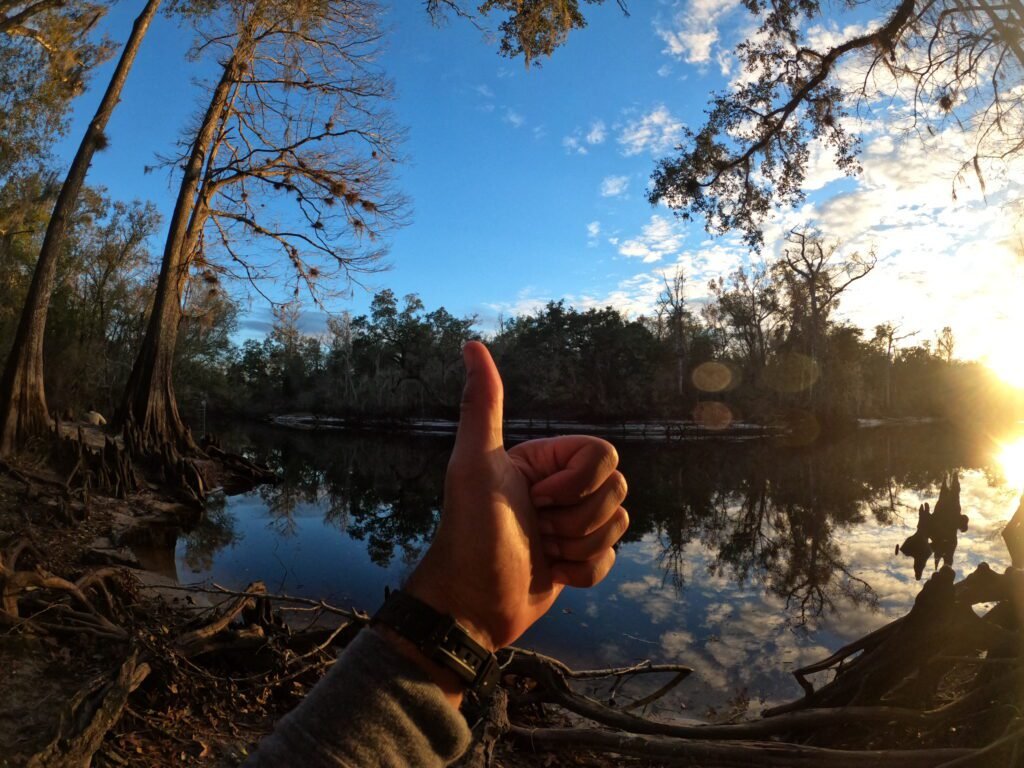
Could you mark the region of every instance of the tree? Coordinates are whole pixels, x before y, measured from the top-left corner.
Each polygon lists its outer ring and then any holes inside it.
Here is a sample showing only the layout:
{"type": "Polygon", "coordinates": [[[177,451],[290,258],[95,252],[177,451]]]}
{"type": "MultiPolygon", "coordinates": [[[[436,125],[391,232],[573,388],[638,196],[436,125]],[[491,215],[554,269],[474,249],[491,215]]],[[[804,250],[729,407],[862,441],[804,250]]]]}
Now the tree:
{"type": "Polygon", "coordinates": [[[828,321],[838,305],[840,296],[854,283],[866,277],[873,269],[877,260],[873,250],[866,257],[856,253],[841,258],[839,242],[826,243],[820,233],[812,231],[794,231],[787,237],[788,247],[784,248],[779,263],[788,282],[792,330],[801,337],[806,351],[812,362],[820,364],[828,321]]]}
{"type": "Polygon", "coordinates": [[[884,396],[884,405],[887,413],[892,409],[892,370],[895,360],[895,352],[897,344],[918,335],[917,331],[900,334],[901,325],[890,323],[880,324],[875,327],[874,341],[883,351],[885,358],[884,396]]]}
{"type": "MultiPolygon", "coordinates": [[[[477,10],[480,16],[486,18],[493,14],[506,15],[499,25],[499,53],[510,58],[522,55],[527,66],[536,63],[539,58],[551,56],[555,50],[565,42],[572,31],[585,28],[587,23],[581,5],[602,5],[606,0],[566,0],[483,0],[477,10]]],[[[426,0],[427,11],[436,22],[443,19],[447,10],[464,19],[475,20],[475,15],[467,10],[462,0],[426,0]]],[[[617,5],[624,14],[629,16],[625,0],[616,0],[617,5]]]]}
{"type": "Polygon", "coordinates": [[[693,323],[692,315],[686,305],[686,277],[682,266],[677,266],[671,277],[663,274],[664,288],[656,299],[655,315],[659,326],[671,341],[676,364],[675,379],[677,396],[682,397],[686,390],[690,330],[693,323]]]}
{"type": "Polygon", "coordinates": [[[728,282],[724,277],[711,281],[710,289],[715,301],[708,306],[708,312],[723,323],[728,330],[729,340],[738,348],[749,382],[756,387],[760,374],[766,367],[782,322],[782,315],[778,285],[767,266],[756,266],[749,272],[741,268],[728,277],[728,282]]]}
{"type": "Polygon", "coordinates": [[[32,168],[43,159],[54,139],[64,132],[68,107],[73,99],[83,92],[88,72],[113,52],[107,41],[94,39],[93,28],[106,11],[105,4],[83,0],[0,0],[0,184],[32,168]]]}
{"type": "Polygon", "coordinates": [[[846,1],[847,7],[876,7],[881,17],[865,32],[859,30],[838,44],[819,50],[809,40],[812,26],[834,6],[821,0],[743,0],[743,5],[762,20],[759,30],[736,48],[744,72],[732,89],[713,95],[703,127],[687,130],[677,156],[662,159],[653,175],[650,200],[667,204],[685,219],[702,218],[709,233],[741,232],[750,245],[761,246],[763,222],[777,206],[794,206],[804,199],[803,185],[812,147],[819,145],[832,151],[837,166],[848,174],[857,174],[860,139],[848,120],[856,108],[886,97],[906,107],[908,128],[931,133],[951,125],[967,133],[968,155],[962,158],[961,174],[974,173],[984,186],[984,164],[1002,162],[1024,150],[1024,95],[1015,78],[1024,67],[1020,30],[1022,13],[1019,3],[996,4],[988,0],[892,0],[846,1]],[[865,72],[858,77],[842,79],[843,68],[856,62],[865,72]]]}
{"type": "Polygon", "coordinates": [[[938,357],[948,364],[953,362],[955,355],[956,343],[955,336],[950,326],[944,326],[936,339],[936,352],[938,357]]]}
{"type": "Polygon", "coordinates": [[[168,445],[187,453],[196,447],[178,412],[173,385],[173,363],[183,292],[189,270],[197,270],[214,282],[226,277],[240,278],[261,293],[261,279],[289,280],[296,299],[303,289],[318,303],[340,279],[346,284],[352,272],[374,270],[385,250],[378,240],[387,229],[400,223],[404,200],[390,190],[391,166],[397,159],[394,145],[399,135],[381,104],[390,97],[390,85],[373,64],[380,38],[378,6],[368,0],[355,3],[331,0],[295,4],[281,0],[234,0],[220,4],[200,25],[197,53],[221,52],[219,79],[208,88],[209,102],[180,155],[167,162],[184,170],[164,250],[154,303],[146,335],[119,409],[118,423],[130,422],[137,428],[140,447],[158,452],[168,445]]]}
{"type": "Polygon", "coordinates": [[[62,246],[91,162],[96,151],[106,147],[105,128],[116,106],[140,46],[162,0],[149,0],[137,19],[109,84],[94,117],[87,129],[54,206],[22,313],[13,347],[7,359],[0,385],[0,455],[8,454],[24,444],[27,438],[40,434],[50,425],[44,385],[43,348],[47,314],[62,246]]]}

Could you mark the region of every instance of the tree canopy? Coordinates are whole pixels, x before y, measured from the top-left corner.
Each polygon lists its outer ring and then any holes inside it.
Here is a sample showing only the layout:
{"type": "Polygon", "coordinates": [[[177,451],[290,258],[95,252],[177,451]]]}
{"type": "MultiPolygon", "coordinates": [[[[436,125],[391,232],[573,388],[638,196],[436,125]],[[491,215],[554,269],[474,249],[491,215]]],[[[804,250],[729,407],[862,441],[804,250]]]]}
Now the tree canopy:
{"type": "Polygon", "coordinates": [[[107,10],[105,4],[83,0],[38,0],[31,2],[0,0],[0,184],[15,173],[33,170],[46,155],[54,139],[64,132],[70,102],[84,91],[89,71],[112,54],[113,48],[107,40],[94,34],[94,27],[107,10]]]}
{"type": "Polygon", "coordinates": [[[743,5],[760,20],[760,27],[735,49],[743,71],[728,88],[712,97],[703,126],[686,129],[678,154],[662,159],[653,174],[650,201],[669,205],[684,219],[702,219],[708,231],[717,234],[738,230],[751,245],[763,244],[762,226],[775,209],[801,203],[810,155],[816,144],[832,152],[836,165],[849,175],[858,173],[862,130],[855,117],[882,98],[899,107],[896,129],[928,136],[951,127],[965,132],[967,150],[957,182],[970,172],[984,186],[986,168],[1006,161],[1024,150],[1023,90],[1019,78],[1024,62],[1020,29],[1024,9],[1019,2],[997,5],[985,0],[968,5],[960,0],[843,0],[844,7],[877,14],[866,30],[852,23],[835,43],[814,24],[825,21],[836,4],[813,0],[743,0],[743,5]]]}

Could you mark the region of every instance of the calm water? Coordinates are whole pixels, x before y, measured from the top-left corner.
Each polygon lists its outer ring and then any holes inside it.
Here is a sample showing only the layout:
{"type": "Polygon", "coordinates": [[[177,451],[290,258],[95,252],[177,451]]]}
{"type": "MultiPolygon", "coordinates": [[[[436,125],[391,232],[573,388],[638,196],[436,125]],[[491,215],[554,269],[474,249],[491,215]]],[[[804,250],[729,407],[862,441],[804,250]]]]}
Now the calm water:
{"type": "MultiPolygon", "coordinates": [[[[642,659],[690,664],[697,671],[654,711],[663,717],[701,717],[747,700],[753,710],[801,695],[790,672],[907,611],[919,589],[910,559],[893,551],[916,527],[918,504],[936,499],[943,476],[958,470],[969,531],[961,536],[953,565],[961,576],[983,560],[1001,568],[1009,562],[998,532],[1015,509],[1024,476],[1024,430],[998,440],[960,437],[944,426],[868,429],[838,441],[809,448],[790,448],[768,441],[618,445],[631,490],[627,505],[633,521],[612,574],[594,590],[568,592],[520,642],[579,667],[617,665],[642,659]]],[[[416,562],[436,525],[451,438],[352,435],[253,428],[226,436],[228,442],[278,469],[282,483],[229,499],[211,511],[210,521],[177,542],[173,566],[181,582],[211,581],[237,587],[260,578],[272,589],[372,610],[382,601],[384,585],[398,585],[416,562]]],[[[631,684],[621,694],[642,694],[642,684],[631,684]]]]}

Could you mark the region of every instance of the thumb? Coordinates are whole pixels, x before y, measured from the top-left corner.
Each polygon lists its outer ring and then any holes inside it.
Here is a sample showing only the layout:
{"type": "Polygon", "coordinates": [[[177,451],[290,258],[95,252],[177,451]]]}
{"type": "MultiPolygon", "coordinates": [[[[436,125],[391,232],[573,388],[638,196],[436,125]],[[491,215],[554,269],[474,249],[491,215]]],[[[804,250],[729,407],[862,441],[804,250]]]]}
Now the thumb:
{"type": "Polygon", "coordinates": [[[473,341],[467,343],[463,349],[463,354],[466,371],[466,381],[462,397],[460,418],[453,457],[463,461],[470,460],[503,448],[502,426],[503,410],[503,386],[499,373],[489,352],[482,343],[473,341]]]}

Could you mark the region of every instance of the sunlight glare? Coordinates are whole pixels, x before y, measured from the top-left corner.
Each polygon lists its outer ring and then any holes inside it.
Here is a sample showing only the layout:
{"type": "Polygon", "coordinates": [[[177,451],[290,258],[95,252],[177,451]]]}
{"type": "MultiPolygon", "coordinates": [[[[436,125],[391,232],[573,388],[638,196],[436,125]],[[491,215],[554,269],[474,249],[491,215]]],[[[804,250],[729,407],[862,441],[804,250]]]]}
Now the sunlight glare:
{"type": "Polygon", "coordinates": [[[1012,442],[1004,444],[996,458],[1008,485],[1019,490],[1024,488],[1024,438],[1020,438],[1012,442]]]}
{"type": "Polygon", "coordinates": [[[986,364],[1005,383],[1018,388],[1024,389],[1024,358],[1019,349],[1012,346],[1007,346],[997,352],[989,354],[986,358],[986,364]]]}

